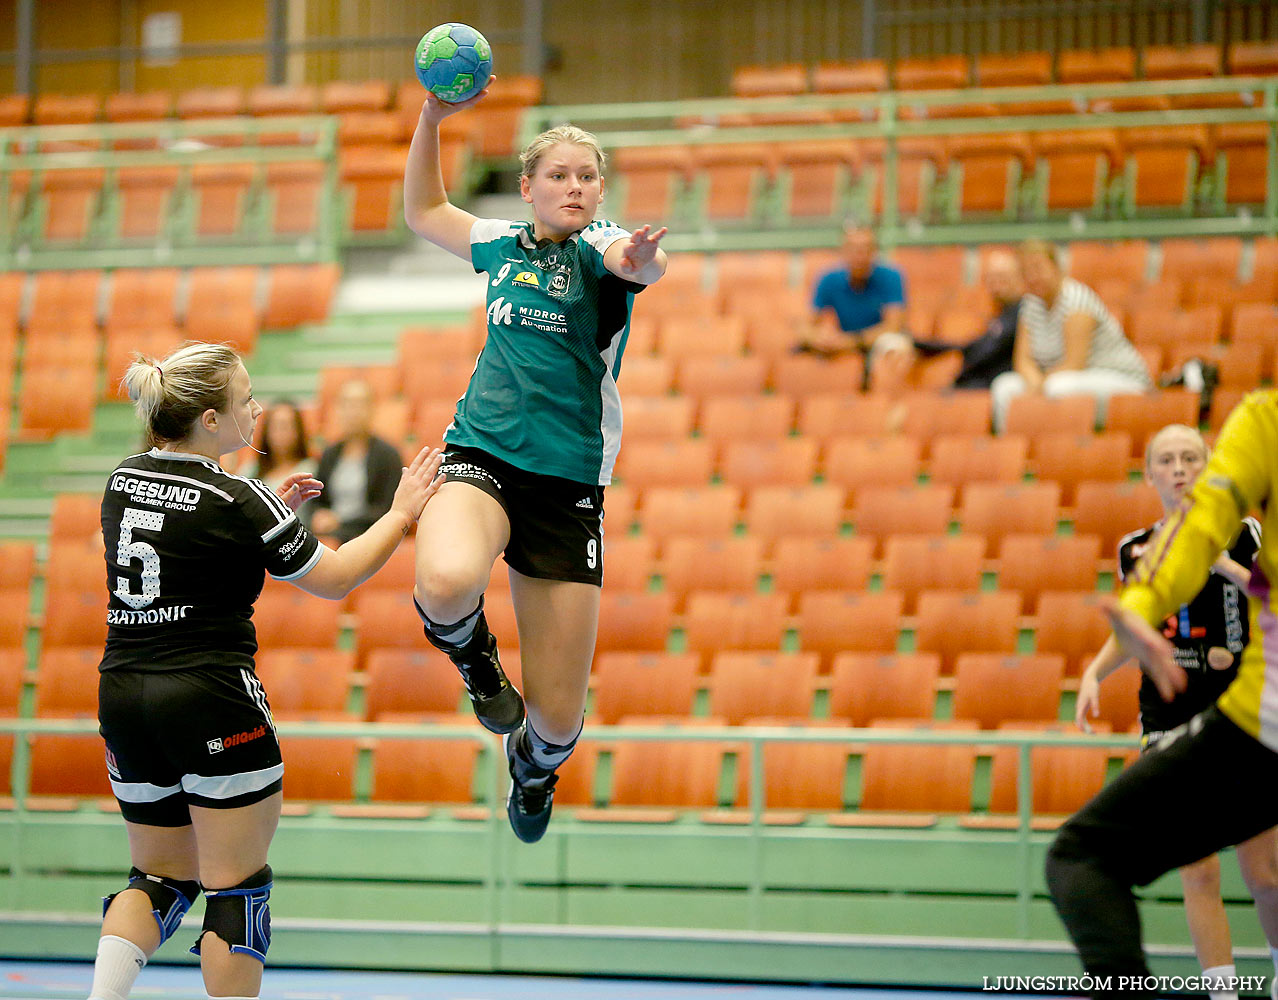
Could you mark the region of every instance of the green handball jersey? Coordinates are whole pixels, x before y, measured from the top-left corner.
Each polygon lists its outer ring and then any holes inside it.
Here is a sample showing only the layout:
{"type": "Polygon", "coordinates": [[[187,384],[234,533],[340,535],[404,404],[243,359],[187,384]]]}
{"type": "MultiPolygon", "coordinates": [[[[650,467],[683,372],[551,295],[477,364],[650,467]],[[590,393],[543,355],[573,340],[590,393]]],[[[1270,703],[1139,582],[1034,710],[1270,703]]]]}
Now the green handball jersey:
{"type": "Polygon", "coordinates": [[[645,286],[625,281],[604,269],[604,252],[614,242],[631,234],[608,221],[598,220],[560,243],[534,240],[532,223],[479,219],[470,230],[473,269],[488,276],[486,341],[444,440],[451,445],[478,448],[522,470],[595,485],[608,485],[621,440],[622,416],[617,383],[634,294],[645,286]]]}

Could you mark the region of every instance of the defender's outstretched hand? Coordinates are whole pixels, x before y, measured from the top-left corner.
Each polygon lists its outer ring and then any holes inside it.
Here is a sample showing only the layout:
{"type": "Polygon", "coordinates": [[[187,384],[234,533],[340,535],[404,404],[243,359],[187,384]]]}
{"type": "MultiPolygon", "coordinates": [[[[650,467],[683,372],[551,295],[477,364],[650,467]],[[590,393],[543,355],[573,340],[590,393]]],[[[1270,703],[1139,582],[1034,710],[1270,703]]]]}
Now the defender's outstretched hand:
{"type": "Polygon", "coordinates": [[[1163,700],[1171,702],[1178,693],[1184,691],[1187,685],[1187,676],[1183,668],[1175,661],[1171,642],[1135,613],[1122,607],[1113,597],[1103,600],[1102,609],[1108,618],[1116,640],[1124,653],[1137,660],[1142,670],[1153,682],[1163,700]]]}
{"type": "Polygon", "coordinates": [[[425,447],[414,457],[409,467],[404,469],[392,503],[392,509],[404,512],[416,523],[426,504],[438,491],[443,482],[438,475],[443,456],[442,449],[425,447]]]}
{"type": "Polygon", "coordinates": [[[287,477],[277,491],[277,496],[295,513],[303,503],[320,495],[324,484],[309,473],[296,473],[287,477]]]}

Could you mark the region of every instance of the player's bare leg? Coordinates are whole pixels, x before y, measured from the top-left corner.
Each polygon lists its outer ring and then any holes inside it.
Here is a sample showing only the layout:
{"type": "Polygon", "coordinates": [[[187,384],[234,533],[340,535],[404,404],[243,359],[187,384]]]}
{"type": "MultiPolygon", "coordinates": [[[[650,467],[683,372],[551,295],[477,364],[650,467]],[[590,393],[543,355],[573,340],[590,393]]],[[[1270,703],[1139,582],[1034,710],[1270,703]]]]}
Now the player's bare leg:
{"type": "MultiPolygon", "coordinates": [[[[1186,919],[1199,963],[1205,973],[1215,978],[1235,975],[1230,929],[1220,890],[1220,860],[1218,855],[1212,855],[1180,869],[1186,919]]],[[[1211,991],[1211,996],[1236,996],[1236,992],[1211,991]]]]}
{"type": "Polygon", "coordinates": [[[507,739],[507,755],[513,781],[507,811],[517,837],[531,843],[543,835],[551,813],[556,769],[569,757],[580,734],[598,622],[601,589],[593,584],[535,579],[511,570],[509,575],[520,637],[521,663],[528,716],[526,724],[507,739]]]}
{"type": "Polygon", "coordinates": [[[261,801],[248,806],[229,809],[190,807],[199,851],[199,871],[206,895],[205,931],[198,944],[205,987],[210,996],[257,997],[260,990],[266,945],[269,941],[269,916],[270,870],[267,864],[267,853],[281,814],[282,792],[278,792],[261,801]],[[250,913],[251,926],[229,929],[212,916],[223,911],[228,915],[250,913]]]}
{"type": "Polygon", "coordinates": [[[523,702],[501,668],[495,643],[483,613],[482,599],[494,562],[510,541],[510,525],[503,507],[491,496],[466,482],[446,482],[422,514],[416,540],[416,582],[413,596],[428,640],[449,656],[461,673],[479,721],[493,732],[506,733],[515,730],[524,718],[523,702]]]}

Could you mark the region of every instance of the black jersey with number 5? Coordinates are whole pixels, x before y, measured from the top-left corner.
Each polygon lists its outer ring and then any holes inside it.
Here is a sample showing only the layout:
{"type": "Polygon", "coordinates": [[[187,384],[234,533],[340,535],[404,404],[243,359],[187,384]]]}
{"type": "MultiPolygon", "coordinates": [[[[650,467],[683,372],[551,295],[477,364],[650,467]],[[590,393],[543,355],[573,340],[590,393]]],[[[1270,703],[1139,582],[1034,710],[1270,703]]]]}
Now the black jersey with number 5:
{"type": "Polygon", "coordinates": [[[322,556],[318,540],[306,530],[293,512],[263,483],[227,473],[208,457],[154,450],[125,459],[109,476],[101,508],[109,593],[107,642],[100,669],[163,671],[199,667],[252,668],[257,645],[251,615],[267,573],[286,581],[306,574],[322,556]]]}

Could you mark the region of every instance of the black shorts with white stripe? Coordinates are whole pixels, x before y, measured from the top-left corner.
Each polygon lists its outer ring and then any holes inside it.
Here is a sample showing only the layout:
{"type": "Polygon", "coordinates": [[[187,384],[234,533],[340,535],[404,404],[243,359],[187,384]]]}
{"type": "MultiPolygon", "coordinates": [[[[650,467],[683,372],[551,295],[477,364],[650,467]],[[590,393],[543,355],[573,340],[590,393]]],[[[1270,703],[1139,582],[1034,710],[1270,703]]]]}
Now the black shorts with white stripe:
{"type": "Polygon", "coordinates": [[[281,790],[283,769],[279,742],[264,688],[254,672],[243,668],[209,668],[157,672],[116,669],[99,674],[99,728],[106,744],[106,762],[112,788],[126,820],[145,825],[176,827],[191,823],[189,805],[213,808],[235,808],[257,802],[281,790]]]}

